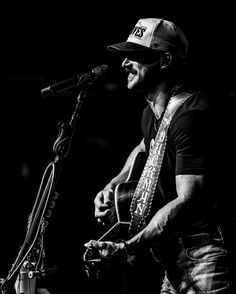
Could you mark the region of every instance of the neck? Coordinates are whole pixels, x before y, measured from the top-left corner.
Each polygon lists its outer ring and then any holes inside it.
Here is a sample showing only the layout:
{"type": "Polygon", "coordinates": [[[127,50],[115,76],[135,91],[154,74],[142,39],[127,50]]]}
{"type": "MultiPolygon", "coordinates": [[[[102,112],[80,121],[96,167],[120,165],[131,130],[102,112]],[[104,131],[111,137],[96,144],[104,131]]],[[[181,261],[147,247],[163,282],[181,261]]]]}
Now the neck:
{"type": "Polygon", "coordinates": [[[152,92],[148,94],[147,100],[151,107],[157,119],[159,119],[164,111],[168,101],[169,97],[169,88],[167,84],[167,82],[163,82],[157,86],[152,92]]]}

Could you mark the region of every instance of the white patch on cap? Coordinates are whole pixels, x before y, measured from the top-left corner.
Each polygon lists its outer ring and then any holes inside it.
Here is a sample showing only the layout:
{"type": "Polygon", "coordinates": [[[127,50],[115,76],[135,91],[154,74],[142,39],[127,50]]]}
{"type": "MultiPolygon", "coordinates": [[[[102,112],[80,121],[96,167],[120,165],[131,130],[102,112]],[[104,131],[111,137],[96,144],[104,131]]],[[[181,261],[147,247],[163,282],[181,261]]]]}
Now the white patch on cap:
{"type": "Polygon", "coordinates": [[[127,42],[132,42],[140,45],[145,46],[149,48],[151,47],[154,31],[156,27],[160,21],[160,19],[140,19],[133,29],[130,34],[127,40],[127,42]]]}

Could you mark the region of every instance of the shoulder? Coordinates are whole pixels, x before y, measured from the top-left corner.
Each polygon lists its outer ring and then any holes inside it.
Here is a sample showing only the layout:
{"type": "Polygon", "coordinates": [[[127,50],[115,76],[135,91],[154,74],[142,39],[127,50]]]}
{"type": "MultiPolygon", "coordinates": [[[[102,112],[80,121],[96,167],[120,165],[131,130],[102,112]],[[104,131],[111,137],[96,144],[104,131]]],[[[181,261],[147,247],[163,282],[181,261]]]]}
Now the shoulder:
{"type": "Polygon", "coordinates": [[[209,95],[205,92],[199,91],[191,91],[193,92],[189,92],[190,96],[179,108],[176,112],[173,118],[173,123],[177,121],[178,119],[182,118],[186,118],[192,116],[196,117],[197,116],[203,116],[208,115],[206,116],[213,114],[214,108],[209,95]]]}
{"type": "Polygon", "coordinates": [[[214,123],[216,116],[214,113],[214,108],[211,101],[209,95],[205,92],[198,91],[190,92],[190,97],[181,105],[174,115],[171,122],[170,129],[170,134],[175,138],[183,137],[189,134],[194,134],[194,135],[206,133],[206,134],[210,132],[214,129],[214,123]]]}
{"type": "Polygon", "coordinates": [[[211,110],[212,108],[212,103],[211,103],[209,95],[205,92],[197,91],[193,92],[191,92],[190,95],[189,99],[184,103],[182,108],[179,110],[182,110],[182,112],[196,111],[200,111],[211,110]]]}

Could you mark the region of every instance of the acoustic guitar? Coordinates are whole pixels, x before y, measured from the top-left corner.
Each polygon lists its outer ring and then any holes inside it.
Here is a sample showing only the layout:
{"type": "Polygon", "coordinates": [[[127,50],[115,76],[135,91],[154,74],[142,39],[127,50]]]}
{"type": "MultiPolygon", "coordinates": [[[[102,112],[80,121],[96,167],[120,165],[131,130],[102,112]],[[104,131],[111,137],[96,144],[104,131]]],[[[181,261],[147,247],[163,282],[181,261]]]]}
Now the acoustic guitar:
{"type": "MultiPolygon", "coordinates": [[[[130,224],[131,219],[130,208],[131,201],[140,177],[147,159],[145,152],[140,152],[136,154],[133,160],[129,174],[126,181],[116,186],[114,193],[114,217],[112,223],[109,224],[109,229],[97,240],[102,241],[110,241],[119,242],[119,240],[126,240],[128,237],[128,231],[130,224]]],[[[92,250],[88,248],[85,252],[83,256],[83,262],[85,266],[85,270],[87,277],[97,279],[99,274],[104,267],[111,267],[120,262],[119,257],[111,262],[107,264],[103,264],[100,257],[95,255],[95,254],[92,250]]]]}

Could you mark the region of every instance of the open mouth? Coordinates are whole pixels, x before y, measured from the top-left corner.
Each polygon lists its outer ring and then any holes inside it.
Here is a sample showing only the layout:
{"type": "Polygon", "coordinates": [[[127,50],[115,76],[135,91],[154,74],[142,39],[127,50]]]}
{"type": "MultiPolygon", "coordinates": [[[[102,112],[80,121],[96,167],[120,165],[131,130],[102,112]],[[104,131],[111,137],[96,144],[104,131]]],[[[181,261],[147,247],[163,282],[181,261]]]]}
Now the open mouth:
{"type": "Polygon", "coordinates": [[[135,75],[133,73],[129,73],[128,76],[128,82],[131,82],[133,79],[135,75]]]}
{"type": "Polygon", "coordinates": [[[135,76],[137,72],[136,70],[132,69],[128,69],[126,70],[128,82],[132,81],[135,76]]]}

